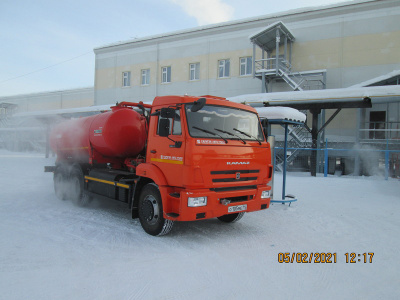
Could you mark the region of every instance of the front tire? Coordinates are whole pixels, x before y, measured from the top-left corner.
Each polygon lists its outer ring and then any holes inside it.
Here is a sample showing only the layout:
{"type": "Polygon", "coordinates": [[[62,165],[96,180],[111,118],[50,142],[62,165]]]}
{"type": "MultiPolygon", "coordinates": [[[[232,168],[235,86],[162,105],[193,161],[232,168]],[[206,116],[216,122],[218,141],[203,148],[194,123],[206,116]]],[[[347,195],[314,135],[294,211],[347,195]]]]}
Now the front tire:
{"type": "Polygon", "coordinates": [[[163,209],[161,195],[158,186],[153,183],[145,185],[142,191],[139,198],[139,205],[138,209],[139,219],[142,227],[145,231],[147,233],[154,236],[160,236],[168,234],[171,230],[173,225],[173,221],[163,218],[163,209]]]}
{"type": "Polygon", "coordinates": [[[238,212],[240,213],[229,214],[218,217],[219,220],[226,223],[233,223],[238,221],[244,216],[245,212],[238,212]]]}

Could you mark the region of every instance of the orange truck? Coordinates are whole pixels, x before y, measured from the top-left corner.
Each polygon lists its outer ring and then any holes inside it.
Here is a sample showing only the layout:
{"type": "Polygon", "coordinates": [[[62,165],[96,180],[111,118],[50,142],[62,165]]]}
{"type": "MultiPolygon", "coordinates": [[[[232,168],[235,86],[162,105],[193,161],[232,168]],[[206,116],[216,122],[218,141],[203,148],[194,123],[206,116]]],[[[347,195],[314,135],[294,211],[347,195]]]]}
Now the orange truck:
{"type": "Polygon", "coordinates": [[[155,98],[152,105],[140,103],[122,102],[112,107],[110,111],[88,117],[74,119],[58,124],[50,134],[50,144],[57,157],[55,166],[47,166],[45,170],[54,173],[54,187],[57,197],[61,199],[71,199],[84,206],[93,198],[104,198],[117,200],[127,204],[131,210],[133,218],[138,218],[145,232],[155,236],[167,234],[172,228],[174,221],[190,221],[217,218],[223,222],[234,222],[240,219],[245,213],[267,209],[270,203],[272,169],[270,145],[265,138],[259,118],[255,109],[249,106],[232,102],[220,97],[208,96],[195,97],[189,96],[164,96],[155,98]]]}

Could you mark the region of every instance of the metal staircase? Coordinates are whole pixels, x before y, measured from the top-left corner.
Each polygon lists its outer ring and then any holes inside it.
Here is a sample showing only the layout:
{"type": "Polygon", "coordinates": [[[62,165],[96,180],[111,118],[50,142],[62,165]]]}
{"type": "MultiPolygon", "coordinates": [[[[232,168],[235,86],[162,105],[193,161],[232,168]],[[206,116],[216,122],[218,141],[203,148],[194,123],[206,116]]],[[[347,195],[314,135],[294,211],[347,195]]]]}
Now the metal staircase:
{"type": "Polygon", "coordinates": [[[277,67],[278,76],[282,78],[294,91],[302,91],[307,88],[305,87],[309,86],[308,81],[308,79],[299,72],[294,73],[293,71],[292,73],[292,67],[290,63],[283,59],[278,60],[278,69],[277,67]]]}
{"type": "MultiPolygon", "coordinates": [[[[293,45],[295,38],[290,29],[281,21],[270,24],[263,29],[255,33],[249,37],[250,41],[253,45],[253,78],[261,79],[261,93],[269,92],[276,83],[280,92],[286,90],[280,83],[285,82],[294,91],[326,89],[326,70],[316,70],[294,71],[292,65],[292,55],[293,45]]],[[[309,130],[302,127],[290,127],[288,146],[290,148],[296,148],[296,150],[287,152],[287,163],[291,163],[305,150],[297,150],[297,148],[309,148],[311,145],[311,138],[309,130]]],[[[276,150],[276,167],[282,170],[283,155],[283,151],[276,150]]]]}
{"type": "MultiPolygon", "coordinates": [[[[289,151],[287,157],[287,164],[291,163],[295,160],[298,155],[302,153],[304,148],[309,148],[311,144],[311,138],[309,132],[302,126],[297,126],[290,125],[288,128],[288,136],[289,134],[288,143],[288,148],[297,148],[289,151]]],[[[284,170],[283,169],[283,165],[284,157],[283,149],[277,149],[275,152],[275,168],[280,171],[284,170]]]]}
{"type": "Polygon", "coordinates": [[[324,78],[324,74],[325,70],[317,70],[310,72],[293,72],[292,67],[290,63],[284,59],[279,59],[277,64],[276,58],[271,58],[269,59],[261,59],[255,61],[255,77],[262,79],[263,76],[270,81],[280,79],[284,81],[295,91],[311,90],[322,89],[325,87],[324,78]]]}
{"type": "Polygon", "coordinates": [[[295,91],[300,91],[314,89],[321,89],[325,88],[326,74],[326,70],[315,70],[298,72],[294,72],[292,66],[292,46],[295,40],[294,36],[287,26],[281,21],[279,21],[269,25],[262,30],[249,37],[253,47],[253,77],[262,80],[261,92],[268,92],[268,85],[276,81],[284,81],[295,91]],[[257,48],[261,49],[261,55],[261,59],[257,59],[256,54],[260,52],[257,48]]]}

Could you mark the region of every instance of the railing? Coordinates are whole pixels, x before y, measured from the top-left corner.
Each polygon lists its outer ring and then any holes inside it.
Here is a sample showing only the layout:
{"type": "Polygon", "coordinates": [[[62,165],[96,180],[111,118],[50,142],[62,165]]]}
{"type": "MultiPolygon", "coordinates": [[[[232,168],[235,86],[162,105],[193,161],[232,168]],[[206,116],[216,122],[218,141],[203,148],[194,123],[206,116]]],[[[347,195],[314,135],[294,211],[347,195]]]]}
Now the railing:
{"type": "Polygon", "coordinates": [[[365,122],[364,125],[364,129],[360,129],[360,131],[366,133],[361,137],[362,139],[377,140],[397,139],[400,140],[400,122],[365,122]]]}
{"type": "MultiPolygon", "coordinates": [[[[263,59],[255,60],[255,70],[256,72],[262,70],[276,70],[276,58],[270,58],[266,59],[263,59]]],[[[282,58],[278,58],[278,69],[280,69],[287,73],[291,72],[292,67],[290,63],[282,58]]]]}
{"type": "MultiPolygon", "coordinates": [[[[387,181],[389,177],[396,178],[400,178],[400,149],[391,150],[367,149],[338,149],[325,147],[321,149],[299,148],[288,148],[288,154],[292,152],[299,151],[303,151],[303,156],[296,162],[288,160],[288,171],[310,171],[310,165],[309,158],[311,155],[312,151],[316,151],[320,154],[321,160],[317,163],[318,173],[324,174],[326,178],[328,174],[335,175],[354,175],[359,176],[363,175],[370,176],[383,176],[387,181]],[[299,169],[300,165],[304,169],[299,169]],[[356,166],[358,163],[358,169],[356,166]]],[[[275,147],[274,165],[277,166],[278,154],[282,147],[275,147]]],[[[275,168],[275,171],[282,171],[278,168],[275,168]]]]}
{"type": "Polygon", "coordinates": [[[304,77],[301,73],[297,72],[292,72],[292,67],[289,62],[282,58],[278,58],[278,67],[276,58],[269,58],[267,59],[255,60],[255,74],[265,72],[267,75],[274,74],[279,76],[285,81],[295,90],[303,90],[303,85],[309,89],[308,84],[307,78],[304,77]]]}

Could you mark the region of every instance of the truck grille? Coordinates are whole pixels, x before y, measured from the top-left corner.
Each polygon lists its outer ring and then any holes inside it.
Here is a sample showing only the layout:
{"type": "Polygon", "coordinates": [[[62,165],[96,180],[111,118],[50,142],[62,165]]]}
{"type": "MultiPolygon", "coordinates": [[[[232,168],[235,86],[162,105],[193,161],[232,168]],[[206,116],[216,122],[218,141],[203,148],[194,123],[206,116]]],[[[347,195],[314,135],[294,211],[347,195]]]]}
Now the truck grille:
{"type": "Polygon", "coordinates": [[[237,191],[242,190],[257,189],[257,186],[255,185],[252,185],[248,186],[242,186],[226,187],[214,188],[210,188],[210,191],[221,192],[237,191]]]}
{"type": "Polygon", "coordinates": [[[225,170],[221,171],[210,171],[211,175],[214,175],[212,181],[212,182],[216,183],[227,182],[241,182],[252,181],[257,180],[258,176],[253,176],[260,172],[258,171],[260,170],[225,170]],[[225,177],[218,176],[214,176],[217,175],[234,175],[232,176],[223,176],[225,177]]]}

